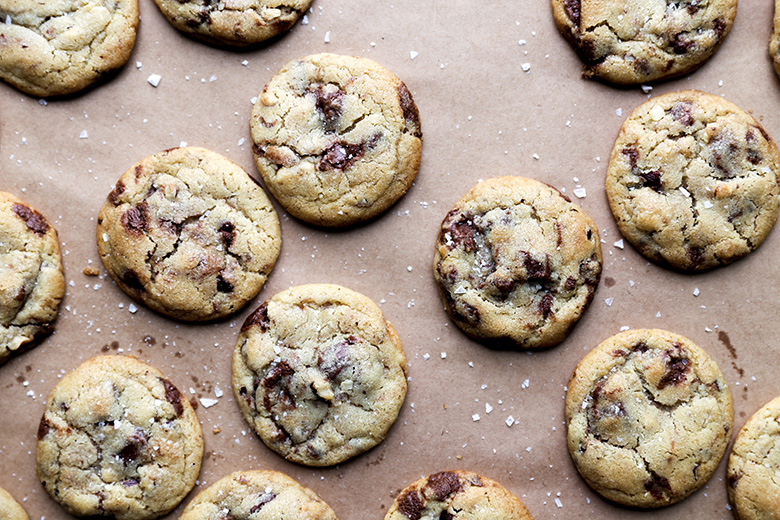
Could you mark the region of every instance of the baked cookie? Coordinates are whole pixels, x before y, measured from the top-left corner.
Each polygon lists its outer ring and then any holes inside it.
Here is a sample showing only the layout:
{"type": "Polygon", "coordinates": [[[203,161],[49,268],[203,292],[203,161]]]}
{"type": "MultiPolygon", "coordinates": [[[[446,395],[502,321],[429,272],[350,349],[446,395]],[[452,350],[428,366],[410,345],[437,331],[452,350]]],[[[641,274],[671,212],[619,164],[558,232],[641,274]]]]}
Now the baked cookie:
{"type": "Polygon", "coordinates": [[[657,2],[648,0],[629,2],[622,0],[552,0],[553,15],[559,30],[571,43],[585,65],[584,77],[595,76],[617,84],[635,84],[679,76],[697,69],[716,51],[730,30],[737,12],[737,0],[730,0],[657,2]]]}
{"type": "Polygon", "coordinates": [[[768,403],[750,418],[738,434],[732,448],[727,471],[728,477],[728,492],[735,516],[739,520],[763,520],[780,519],[780,398],[776,398],[768,403]]]}
{"type": "Polygon", "coordinates": [[[0,0],[0,31],[0,78],[22,91],[37,96],[51,96],[69,94],[83,89],[96,81],[104,74],[123,65],[127,61],[134,46],[139,16],[137,0],[63,0],[59,1],[13,0],[0,0]]]}
{"type": "Polygon", "coordinates": [[[21,507],[8,492],[1,488],[0,489],[0,519],[5,520],[29,520],[29,518],[21,507]]]}
{"type": "Polygon", "coordinates": [[[440,472],[414,482],[400,493],[386,514],[385,520],[455,519],[462,520],[533,520],[522,501],[498,483],[473,472],[456,470],[440,472]]]}
{"type": "Polygon", "coordinates": [[[133,166],[120,178],[99,214],[97,230],[98,249],[104,266],[116,282],[127,294],[158,312],[181,320],[202,321],[224,317],[239,310],[261,290],[280,252],[281,238],[277,214],[261,187],[239,166],[220,155],[201,148],[188,147],[172,149],[150,156],[133,166]]]}
{"type": "Polygon", "coordinates": [[[647,508],[666,506],[680,501],[704,485],[718,466],[728,444],[733,423],[733,412],[731,395],[720,369],[704,350],[682,336],[661,330],[629,330],[607,339],[583,358],[570,378],[566,397],[565,414],[568,431],[568,449],[579,473],[592,488],[606,498],[624,505],[647,508]]]}
{"type": "Polygon", "coordinates": [[[199,422],[187,399],[156,369],[132,358],[120,356],[100,356],[89,360],[62,378],[50,394],[38,430],[37,475],[48,493],[70,513],[79,516],[109,516],[118,520],[154,519],[174,509],[194,486],[201,466],[203,443],[199,422]]]}
{"type": "Polygon", "coordinates": [[[276,520],[282,518],[293,518],[299,520],[337,520],[336,516],[332,509],[318,496],[311,490],[302,486],[285,474],[275,471],[246,471],[234,473],[221,479],[197,495],[184,510],[178,520],[223,520],[227,518],[234,520],[276,520]]]}
{"type": "Polygon", "coordinates": [[[278,201],[294,216],[312,224],[324,226],[344,226],[369,219],[384,211],[405,194],[417,175],[420,161],[422,137],[418,110],[406,85],[386,69],[369,59],[331,54],[315,54],[289,63],[265,86],[252,111],[250,126],[256,165],[267,187],[278,201]]]}
{"type": "Polygon", "coordinates": [[[727,264],[748,254],[759,246],[775,224],[778,214],[778,173],[780,169],[780,155],[774,142],[754,118],[721,97],[690,90],[661,95],[646,102],[633,111],[621,129],[612,151],[606,178],[606,191],[611,208],[621,232],[643,255],[662,265],[688,271],[703,270],[727,264]]]}
{"type": "Polygon", "coordinates": [[[561,342],[578,320],[591,300],[600,278],[602,257],[597,227],[581,209],[553,187],[535,180],[519,177],[499,177],[479,183],[448,213],[440,228],[433,263],[434,274],[445,308],[458,326],[473,338],[509,343],[522,348],[550,347],[561,342]]]}
{"type": "Polygon", "coordinates": [[[335,465],[368,450],[382,441],[395,420],[403,403],[407,388],[407,364],[399,337],[373,301],[358,293],[336,285],[314,284],[294,287],[275,295],[248,317],[240,332],[233,358],[233,386],[242,414],[266,445],[290,461],[311,466],[335,465]]]}
{"type": "Polygon", "coordinates": [[[246,46],[264,41],[291,28],[309,7],[313,0],[249,0],[214,2],[210,0],[154,0],[163,14],[176,29],[209,42],[230,46],[246,46]]]}
{"type": "Polygon", "coordinates": [[[773,31],[770,39],[769,48],[770,58],[771,56],[774,68],[777,74],[780,75],[780,0],[775,0],[775,6],[773,26],[773,31]]]}
{"type": "Polygon", "coordinates": [[[64,292],[64,282],[57,233],[40,213],[9,193],[0,192],[0,365],[14,353],[32,345],[52,330],[64,292]]]}

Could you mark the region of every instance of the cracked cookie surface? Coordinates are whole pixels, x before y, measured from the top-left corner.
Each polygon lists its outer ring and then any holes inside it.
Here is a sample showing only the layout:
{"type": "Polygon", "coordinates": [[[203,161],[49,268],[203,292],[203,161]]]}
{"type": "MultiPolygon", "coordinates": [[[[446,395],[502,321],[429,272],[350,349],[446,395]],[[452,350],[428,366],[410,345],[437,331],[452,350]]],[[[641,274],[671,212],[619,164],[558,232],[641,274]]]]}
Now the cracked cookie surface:
{"type": "Polygon", "coordinates": [[[0,364],[6,361],[12,354],[32,345],[52,330],[64,292],[64,282],[57,233],[44,216],[16,197],[6,192],[0,192],[0,364]]]}
{"type": "Polygon", "coordinates": [[[584,357],[573,373],[568,385],[565,409],[569,452],[580,474],[592,488],[606,498],[624,505],[647,508],[660,507],[679,502],[704,485],[718,466],[728,444],[733,423],[732,397],[720,369],[704,350],[682,336],[667,331],[639,329],[623,332],[606,340],[584,357]]]}
{"type": "Polygon", "coordinates": [[[716,51],[729,32],[737,12],[737,0],[645,0],[630,2],[619,0],[552,0],[553,15],[559,30],[571,43],[585,65],[584,77],[595,76],[617,84],[635,84],[679,76],[697,69],[716,51]]]}
{"type": "Polygon", "coordinates": [[[304,487],[285,474],[275,471],[266,470],[236,472],[219,480],[196,496],[188,505],[178,520],[276,520],[284,518],[292,518],[302,520],[337,520],[335,513],[325,502],[310,489],[304,487]]]}
{"type": "Polygon", "coordinates": [[[418,174],[422,137],[418,110],[406,85],[385,68],[369,59],[331,54],[315,54],[289,63],[265,86],[252,111],[250,126],[256,165],[267,187],[278,201],[294,216],[312,224],[326,226],[345,226],[369,219],[383,212],[405,194],[418,174]]]}
{"type": "Polygon", "coordinates": [[[583,211],[555,188],[538,181],[521,177],[499,177],[479,183],[448,213],[441,225],[434,255],[433,270],[445,308],[458,326],[471,336],[489,341],[508,342],[522,348],[544,348],[560,343],[576,323],[592,299],[600,278],[602,257],[597,227],[583,211]]]}
{"type": "Polygon", "coordinates": [[[50,394],[38,429],[37,474],[48,493],[70,513],[79,516],[110,516],[119,520],[155,519],[175,508],[194,486],[201,466],[203,443],[199,422],[189,402],[158,370],[132,358],[121,356],[99,356],[89,360],[62,378],[50,394]]]}
{"type": "Polygon", "coordinates": [[[309,7],[312,0],[166,0],[154,0],[163,14],[176,29],[210,42],[231,46],[245,46],[261,42],[291,28],[309,7]]]}
{"type": "Polygon", "coordinates": [[[621,232],[642,254],[660,264],[687,271],[703,270],[727,264],[750,253],[762,243],[776,222],[778,214],[778,173],[780,169],[780,154],[774,142],[754,118],[721,97],[692,90],[669,93],[652,99],[636,108],[621,128],[612,151],[606,178],[607,197],[621,232]]]}
{"type": "Polygon", "coordinates": [[[780,519],[780,398],[776,398],[765,405],[751,417],[737,435],[731,452],[727,471],[728,492],[735,516],[739,520],[767,520],[780,519]]]}
{"type": "Polygon", "coordinates": [[[4,520],[29,520],[29,518],[22,508],[6,490],[0,488],[0,517],[4,520]]]}
{"type": "Polygon", "coordinates": [[[405,398],[407,366],[400,339],[377,305],[365,296],[340,286],[327,284],[315,284],[294,287],[275,295],[247,318],[239,335],[233,359],[233,388],[243,416],[266,445],[290,461],[311,466],[327,466],[340,463],[369,449],[381,442],[396,419],[405,398]]]}
{"type": "Polygon", "coordinates": [[[440,472],[414,482],[400,493],[386,514],[385,520],[419,520],[423,519],[458,520],[532,520],[532,517],[521,500],[495,481],[469,471],[456,470],[440,472]]]}
{"type": "Polygon", "coordinates": [[[0,78],[24,92],[38,96],[64,95],[78,91],[93,83],[106,73],[123,65],[129,57],[135,42],[139,15],[137,0],[63,0],[53,1],[19,0],[0,0],[0,28],[0,78]]]}
{"type": "Polygon", "coordinates": [[[261,290],[280,252],[281,238],[278,217],[264,191],[242,168],[220,155],[201,148],[188,147],[172,149],[148,157],[130,168],[119,180],[109,195],[98,217],[97,236],[98,249],[104,265],[114,280],[127,294],[158,312],[181,320],[202,321],[223,317],[238,311],[261,290]]]}

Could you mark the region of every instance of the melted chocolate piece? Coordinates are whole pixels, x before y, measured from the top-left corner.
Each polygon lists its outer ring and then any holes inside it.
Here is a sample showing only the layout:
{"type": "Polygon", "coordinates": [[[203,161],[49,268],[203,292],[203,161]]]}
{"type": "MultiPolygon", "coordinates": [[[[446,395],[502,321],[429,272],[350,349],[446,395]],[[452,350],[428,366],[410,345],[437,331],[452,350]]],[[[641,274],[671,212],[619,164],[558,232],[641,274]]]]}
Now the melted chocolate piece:
{"type": "Polygon", "coordinates": [[[670,111],[673,118],[675,120],[686,126],[690,126],[693,125],[694,121],[692,114],[693,110],[693,104],[689,101],[674,103],[670,111]]]}
{"type": "Polygon", "coordinates": [[[411,520],[419,520],[421,517],[421,511],[425,507],[419,494],[416,490],[410,490],[398,499],[398,511],[411,520]]]}
{"type": "Polygon", "coordinates": [[[135,272],[131,270],[126,270],[120,278],[121,282],[125,284],[129,288],[134,290],[138,292],[145,292],[145,288],[141,282],[138,276],[135,272]]]}
{"type": "Polygon", "coordinates": [[[643,171],[639,171],[638,174],[641,177],[644,187],[648,187],[659,193],[662,191],[661,172],[657,170],[647,172],[643,171]]]}
{"type": "Polygon", "coordinates": [[[634,169],[637,165],[639,154],[638,150],[634,148],[625,148],[621,150],[621,153],[627,157],[629,161],[631,169],[634,169]]]}
{"type": "Polygon", "coordinates": [[[16,202],[12,207],[12,211],[25,222],[28,228],[37,235],[41,236],[45,235],[49,228],[49,226],[46,220],[41,214],[25,205],[16,202]]]}
{"type": "Polygon", "coordinates": [[[235,237],[234,227],[233,223],[229,222],[224,222],[218,230],[221,239],[226,249],[230,249],[235,237]]]}
{"type": "Polygon", "coordinates": [[[263,386],[266,388],[263,405],[269,412],[275,404],[279,403],[291,409],[296,407],[295,399],[290,391],[289,386],[291,376],[295,373],[291,366],[285,360],[272,364],[270,369],[262,381],[263,386]],[[278,398],[275,400],[271,400],[275,393],[278,398]]]}
{"type": "Polygon", "coordinates": [[[429,477],[424,489],[424,496],[429,496],[428,492],[432,493],[431,497],[438,501],[442,501],[451,494],[459,491],[463,488],[457,474],[450,472],[440,472],[429,477]]]}
{"type": "Polygon", "coordinates": [[[411,127],[413,134],[417,137],[421,137],[419,112],[410,92],[405,84],[401,82],[398,88],[399,99],[399,103],[403,113],[405,121],[407,122],[407,127],[411,127]]]}
{"type": "Polygon", "coordinates": [[[160,378],[165,390],[165,398],[173,407],[177,415],[177,416],[181,416],[184,410],[184,407],[182,403],[182,396],[178,390],[171,382],[166,379],[160,378]]]}
{"type": "Polygon", "coordinates": [[[342,112],[343,101],[345,94],[342,90],[325,93],[322,85],[318,85],[316,89],[310,89],[315,98],[315,106],[323,121],[326,134],[330,134],[335,131],[342,112]]]}
{"type": "Polygon", "coordinates": [[[276,495],[272,493],[263,493],[259,495],[259,502],[250,508],[249,513],[250,515],[255,513],[259,511],[268,503],[275,499],[276,495]]]}
{"type": "Polygon", "coordinates": [[[115,207],[120,204],[119,198],[126,188],[122,180],[118,181],[113,190],[109,193],[108,198],[109,202],[115,207]]]}
{"type": "Polygon", "coordinates": [[[269,320],[267,310],[267,302],[263,302],[252,314],[248,316],[241,329],[241,334],[253,326],[258,326],[262,332],[266,332],[269,327],[269,320]]]}
{"type": "Polygon", "coordinates": [[[680,33],[675,35],[671,43],[673,51],[677,54],[684,54],[688,52],[692,48],[696,47],[695,41],[689,39],[684,33],[680,33]]]}
{"type": "Polygon", "coordinates": [[[473,326],[475,326],[481,322],[481,316],[477,308],[467,303],[464,302],[461,304],[462,310],[456,309],[456,317],[464,321],[473,326]]]}
{"type": "Polygon", "coordinates": [[[567,15],[578,32],[580,28],[581,18],[581,0],[564,0],[564,8],[567,15]]]}
{"type": "Polygon", "coordinates": [[[129,209],[121,216],[120,221],[130,234],[141,234],[148,229],[148,204],[144,201],[139,204],[134,206],[129,209]]]}
{"type": "Polygon", "coordinates": [[[667,371],[657,384],[657,387],[660,391],[670,385],[678,385],[684,382],[686,378],[686,374],[690,371],[690,359],[676,356],[667,350],[666,369],[667,371]]]}
{"type": "Polygon", "coordinates": [[[37,436],[38,440],[42,440],[49,432],[52,428],[48,421],[46,419],[44,414],[41,419],[38,427],[37,436]]]}
{"type": "Polygon", "coordinates": [[[546,293],[542,298],[539,303],[539,311],[542,315],[545,320],[552,314],[552,308],[554,300],[553,296],[549,293],[546,293]]]}
{"type": "Polygon", "coordinates": [[[704,261],[703,249],[699,247],[692,247],[688,250],[687,255],[691,263],[691,266],[694,267],[701,265],[704,261]]]}
{"type": "Polygon", "coordinates": [[[727,24],[721,19],[719,18],[714,21],[714,30],[719,39],[720,38],[721,38],[725,32],[727,28],[727,24]]]}
{"type": "Polygon", "coordinates": [[[348,367],[350,363],[347,347],[358,343],[359,339],[356,336],[352,335],[344,340],[339,342],[318,354],[318,364],[325,375],[330,381],[335,380],[344,369],[348,367]]]}
{"type": "Polygon", "coordinates": [[[520,252],[524,259],[523,261],[527,274],[527,279],[532,280],[539,280],[545,282],[550,280],[551,272],[551,268],[549,260],[549,256],[546,256],[544,263],[538,261],[532,258],[529,252],[520,252]]]}
{"type": "Polygon", "coordinates": [[[223,278],[222,275],[218,275],[216,282],[217,291],[223,293],[232,293],[234,289],[234,286],[223,278]]]}
{"type": "MultiPolygon", "coordinates": [[[[451,250],[462,246],[466,252],[471,252],[477,249],[475,237],[478,231],[473,222],[471,213],[465,213],[458,221],[453,223],[446,229],[446,233],[449,233],[452,243],[447,246],[451,250]]],[[[453,209],[450,213],[445,221],[457,214],[457,209],[453,209]]]]}
{"type": "Polygon", "coordinates": [[[137,428],[133,434],[127,439],[128,443],[117,455],[120,460],[126,465],[131,463],[138,459],[142,449],[147,443],[146,437],[142,429],[137,428]]]}
{"type": "Polygon", "coordinates": [[[652,480],[645,481],[644,484],[645,489],[657,500],[664,500],[665,494],[671,494],[672,490],[668,480],[664,477],[659,476],[653,473],[652,476],[652,480]]]}
{"type": "Polygon", "coordinates": [[[741,479],[742,475],[741,473],[735,473],[729,475],[727,480],[728,484],[728,486],[732,488],[736,488],[739,480],[741,479]]]}

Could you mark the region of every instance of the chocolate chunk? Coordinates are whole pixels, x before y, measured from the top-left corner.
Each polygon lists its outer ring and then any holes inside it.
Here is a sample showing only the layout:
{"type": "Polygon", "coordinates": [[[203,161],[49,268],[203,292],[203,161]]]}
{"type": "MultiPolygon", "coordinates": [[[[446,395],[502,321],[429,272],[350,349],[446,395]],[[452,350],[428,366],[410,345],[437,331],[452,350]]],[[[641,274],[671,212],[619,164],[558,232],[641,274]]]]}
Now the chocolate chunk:
{"type": "Polygon", "coordinates": [[[144,201],[127,210],[121,217],[120,221],[125,228],[132,234],[141,235],[148,227],[148,204],[144,201]]]}
{"type": "Polygon", "coordinates": [[[648,187],[659,193],[662,191],[662,184],[661,179],[662,173],[657,170],[647,172],[643,171],[636,172],[641,177],[644,187],[648,187]]]}
{"type": "Polygon", "coordinates": [[[407,492],[398,499],[398,511],[411,520],[419,520],[421,517],[421,512],[424,507],[422,500],[418,492],[414,489],[407,492]]]}
{"type": "Polygon", "coordinates": [[[696,42],[689,39],[685,33],[680,33],[675,35],[671,43],[673,51],[677,54],[684,54],[692,48],[696,46],[696,42]]]}
{"type": "Polygon", "coordinates": [[[463,488],[458,477],[455,473],[446,471],[435,474],[429,477],[425,486],[423,493],[427,498],[431,498],[437,501],[442,501],[451,494],[459,491],[463,488]]]}
{"type": "Polygon", "coordinates": [[[31,231],[40,236],[45,235],[49,228],[49,226],[46,220],[41,214],[25,205],[16,202],[12,207],[12,211],[25,222],[27,226],[31,231]]]}
{"type": "Polygon", "coordinates": [[[250,515],[256,513],[262,509],[265,505],[275,499],[277,495],[273,493],[261,493],[258,502],[250,508],[249,513],[250,515]]]}
{"type": "Polygon", "coordinates": [[[164,378],[160,378],[165,390],[165,398],[173,407],[177,415],[177,416],[181,416],[184,410],[182,402],[182,396],[178,390],[171,382],[164,378]]]}
{"type": "Polygon", "coordinates": [[[269,412],[278,402],[288,408],[294,409],[296,406],[295,398],[290,391],[289,386],[291,376],[295,373],[291,366],[286,361],[274,362],[262,381],[263,386],[266,388],[263,405],[269,412]]]}
{"type": "Polygon", "coordinates": [[[580,30],[581,16],[581,0],[564,0],[564,8],[567,15],[578,32],[580,30]]]}
{"type": "Polygon", "coordinates": [[[467,303],[463,302],[460,305],[461,309],[456,309],[456,313],[455,317],[467,322],[467,323],[474,326],[480,323],[481,317],[478,309],[467,303]]]}
{"type": "Polygon", "coordinates": [[[640,58],[635,60],[634,64],[635,68],[643,74],[647,75],[651,72],[648,60],[644,58],[640,58]]]}
{"type": "Polygon", "coordinates": [[[657,500],[663,500],[666,493],[667,494],[671,494],[671,487],[668,480],[664,477],[659,476],[653,473],[652,476],[652,480],[645,481],[644,484],[645,489],[657,500]]]}
{"type": "Polygon", "coordinates": [[[519,254],[523,257],[523,263],[527,273],[527,279],[531,280],[550,281],[551,269],[549,255],[545,255],[545,261],[541,262],[531,257],[531,253],[523,251],[519,254]]]}
{"type": "Polygon", "coordinates": [[[673,105],[671,109],[671,114],[674,120],[675,120],[686,126],[690,126],[695,122],[692,115],[693,109],[693,103],[689,101],[685,101],[681,102],[678,102],[673,105]]]}
{"type": "Polygon", "coordinates": [[[725,33],[727,29],[727,24],[721,19],[719,18],[714,21],[714,30],[718,38],[722,37],[724,33],[725,33]]]}
{"type": "Polygon", "coordinates": [[[566,280],[564,284],[564,288],[567,290],[571,291],[572,290],[576,287],[577,279],[571,276],[569,276],[566,280]]]}
{"type": "Polygon", "coordinates": [[[732,488],[736,488],[739,480],[741,479],[742,475],[741,473],[735,473],[729,475],[727,480],[728,482],[728,486],[732,488]]]}
{"type": "Polygon", "coordinates": [[[145,292],[145,288],[140,280],[138,276],[135,272],[131,270],[127,270],[121,275],[120,280],[125,286],[138,292],[145,292]]]}
{"type": "Polygon", "coordinates": [[[410,92],[405,84],[401,82],[398,88],[399,99],[399,103],[407,125],[406,131],[410,130],[417,138],[422,136],[418,109],[414,101],[410,92]]]}
{"type": "Polygon", "coordinates": [[[118,181],[113,190],[109,193],[108,198],[109,202],[113,205],[116,206],[120,205],[119,198],[126,188],[122,180],[118,181]]]}
{"type": "Polygon", "coordinates": [[[699,11],[700,7],[696,4],[688,4],[686,8],[688,12],[692,17],[694,15],[699,11]]]}
{"type": "Polygon", "coordinates": [[[620,151],[624,155],[628,158],[631,169],[634,169],[637,165],[639,154],[638,150],[634,148],[625,148],[620,151]]]}
{"type": "Polygon", "coordinates": [[[124,481],[123,482],[123,486],[126,487],[131,487],[139,484],[139,481],[135,479],[131,478],[124,481]]]}
{"type": "Polygon", "coordinates": [[[759,149],[757,147],[756,138],[755,134],[751,128],[746,133],[745,139],[748,146],[747,153],[747,158],[751,163],[755,165],[760,163],[762,159],[762,156],[759,149]]]}
{"type": "Polygon", "coordinates": [[[133,462],[138,459],[142,449],[146,444],[147,440],[145,435],[142,429],[137,428],[131,436],[127,440],[127,445],[116,455],[126,465],[133,462]]]}
{"type": "Polygon", "coordinates": [[[687,250],[687,255],[692,267],[695,267],[700,265],[704,262],[704,258],[703,249],[699,247],[692,247],[687,250]]]}
{"type": "Polygon", "coordinates": [[[318,85],[316,89],[308,90],[313,93],[315,100],[315,106],[323,121],[326,134],[332,134],[336,129],[338,125],[338,121],[342,112],[343,101],[345,94],[342,90],[338,90],[326,93],[322,85],[318,85]]]}
{"type": "Polygon", "coordinates": [[[541,299],[538,304],[539,308],[539,313],[542,314],[543,318],[547,319],[551,313],[552,314],[552,310],[554,299],[550,293],[546,293],[541,299]]]}
{"type": "Polygon", "coordinates": [[[232,293],[234,289],[234,285],[224,279],[221,274],[217,276],[216,283],[217,291],[223,293],[232,293]]]}
{"type": "Polygon", "coordinates": [[[234,240],[235,236],[234,230],[235,230],[233,223],[229,222],[224,222],[218,230],[221,239],[226,249],[230,248],[234,240]]]}
{"type": "Polygon", "coordinates": [[[41,419],[38,427],[37,436],[38,440],[42,440],[48,433],[52,428],[50,424],[46,419],[44,414],[41,419]]]}
{"type": "Polygon", "coordinates": [[[691,362],[688,358],[684,358],[674,354],[670,350],[665,353],[666,357],[666,372],[657,385],[657,387],[660,391],[670,385],[678,385],[684,382],[689,371],[691,362]]]}
{"type": "MultiPolygon", "coordinates": [[[[444,231],[449,234],[450,240],[447,245],[450,250],[454,249],[458,247],[463,247],[466,252],[471,252],[476,250],[477,246],[475,237],[478,231],[473,221],[473,217],[469,212],[461,216],[458,221],[451,224],[444,231]]],[[[445,220],[445,226],[449,219],[457,214],[457,209],[453,209],[445,220]]]]}
{"type": "Polygon", "coordinates": [[[357,144],[352,144],[341,141],[334,142],[325,148],[325,154],[318,166],[319,171],[336,170],[343,171],[348,169],[358,160],[364,155],[367,150],[371,150],[381,138],[381,134],[376,133],[367,141],[357,144]]]}
{"type": "Polygon", "coordinates": [[[455,518],[455,515],[451,514],[448,510],[444,510],[440,513],[439,518],[439,520],[451,520],[455,518]]]}
{"type": "Polygon", "coordinates": [[[269,320],[267,310],[267,302],[264,302],[246,319],[241,329],[241,334],[253,326],[258,326],[262,333],[267,331],[269,327],[269,320]]]}
{"type": "Polygon", "coordinates": [[[360,340],[356,336],[352,335],[344,340],[339,342],[325,350],[318,353],[318,365],[328,379],[331,381],[335,380],[342,371],[350,365],[347,347],[355,344],[360,340]]]}

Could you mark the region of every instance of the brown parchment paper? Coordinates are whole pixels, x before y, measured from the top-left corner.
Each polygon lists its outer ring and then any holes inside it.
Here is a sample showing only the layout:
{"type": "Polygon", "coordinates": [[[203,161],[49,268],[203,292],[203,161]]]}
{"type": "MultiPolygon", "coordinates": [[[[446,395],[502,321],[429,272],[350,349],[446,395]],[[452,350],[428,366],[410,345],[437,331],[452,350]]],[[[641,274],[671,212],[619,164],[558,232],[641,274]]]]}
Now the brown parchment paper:
{"type": "MultiPolygon", "coordinates": [[[[437,0],[316,0],[306,22],[262,47],[241,52],[213,48],[180,35],[163,18],[151,0],[140,0],[141,20],[137,43],[127,66],[107,82],[73,98],[41,101],[0,84],[0,189],[14,193],[44,213],[59,231],[68,286],[55,333],[38,347],[0,367],[0,484],[20,501],[33,520],[70,518],[45,492],[35,478],[36,429],[48,393],[63,375],[97,353],[132,355],[159,368],[192,400],[215,399],[217,404],[196,409],[204,430],[206,453],[197,491],[235,470],[272,468],[289,474],[324,497],[342,520],[381,519],[399,490],[420,477],[453,467],[474,470],[498,481],[522,498],[535,518],[730,518],[725,489],[725,460],[705,487],[678,505],[645,513],[605,502],[580,479],[566,451],[563,399],[569,374],[586,352],[622,327],[660,327],[683,334],[706,349],[722,367],[734,395],[736,431],[756,409],[780,394],[777,304],[779,233],[776,229],[754,254],[728,267],[697,275],[678,274],[648,263],[628,245],[615,247],[620,237],[608,207],[603,186],[607,160],[617,131],[631,110],[650,96],[693,87],[723,96],[752,113],[776,139],[780,136],[780,87],[766,52],[772,17],[771,1],[742,0],[733,30],[715,56],[693,75],[655,85],[648,94],[639,88],[622,89],[580,78],[581,63],[555,28],[548,0],[441,1],[437,0]],[[345,231],[316,230],[289,217],[281,209],[283,247],[279,262],[257,300],[232,319],[212,324],[186,324],[164,318],[133,302],[105,275],[95,247],[95,218],[107,194],[123,171],[147,155],[185,143],[210,148],[239,163],[256,178],[248,127],[252,99],[287,60],[322,51],[371,57],[405,80],[420,109],[424,134],[422,166],[417,180],[406,196],[380,219],[345,231]],[[347,463],[324,470],[290,464],[266,448],[244,423],[231,391],[230,358],[240,324],[260,302],[288,286],[316,282],[339,283],[375,299],[401,336],[410,365],[410,388],[402,413],[382,445],[347,463]],[[569,193],[583,187],[585,198],[572,197],[596,221],[603,236],[604,270],[593,304],[566,342],[551,350],[532,353],[490,350],[465,337],[444,314],[432,277],[431,261],[438,225],[454,203],[479,180],[500,175],[523,175],[543,180],[569,193]],[[100,268],[98,278],[82,274],[88,265],[100,268]],[[156,89],[146,81],[152,73],[162,76],[156,89]]],[[[194,493],[166,518],[176,518],[194,493]]]]}

